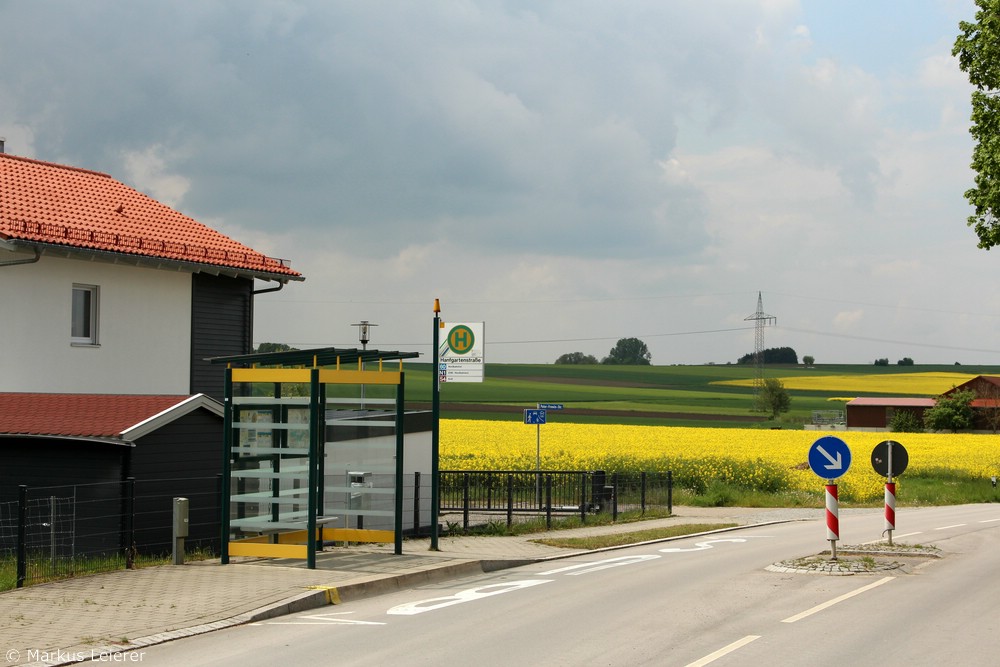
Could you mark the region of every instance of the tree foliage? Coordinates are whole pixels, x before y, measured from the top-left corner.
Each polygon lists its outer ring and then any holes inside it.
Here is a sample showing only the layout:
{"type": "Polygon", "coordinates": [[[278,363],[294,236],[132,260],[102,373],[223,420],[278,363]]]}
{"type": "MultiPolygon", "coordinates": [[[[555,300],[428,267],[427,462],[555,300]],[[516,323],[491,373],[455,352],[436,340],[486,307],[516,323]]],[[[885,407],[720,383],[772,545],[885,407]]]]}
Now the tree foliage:
{"type": "Polygon", "coordinates": [[[874,361],[874,365],[877,366],[888,366],[889,362],[888,358],[879,358],[874,361]]]}
{"type": "MultiPolygon", "coordinates": [[[[794,349],[790,347],[779,347],[762,350],[762,363],[767,364],[798,364],[798,356],[794,349]]],[[[743,365],[753,364],[756,362],[754,353],[749,353],[739,358],[737,363],[743,365]]]]}
{"type": "Polygon", "coordinates": [[[815,362],[814,356],[808,355],[804,355],[802,358],[802,363],[807,366],[812,366],[815,362]]]}
{"type": "Polygon", "coordinates": [[[914,362],[912,358],[905,357],[897,361],[897,365],[904,366],[913,366],[914,362]]]}
{"type": "Polygon", "coordinates": [[[965,192],[965,197],[974,208],[974,215],[968,216],[968,225],[974,228],[979,239],[978,248],[989,249],[1000,244],[1000,134],[1000,32],[1000,0],[976,0],[977,10],[974,22],[961,21],[959,26],[961,31],[954,44],[952,54],[958,58],[960,68],[964,71],[975,88],[971,96],[972,111],[970,133],[975,141],[971,166],[975,173],[975,186],[965,192]]]}
{"type": "Polygon", "coordinates": [[[889,429],[891,432],[904,433],[919,433],[924,431],[924,427],[919,416],[914,411],[905,409],[899,409],[894,411],[889,423],[889,429]]]}
{"type": "Polygon", "coordinates": [[[948,431],[955,432],[971,428],[974,418],[974,412],[971,404],[976,395],[975,391],[967,390],[961,390],[948,395],[938,397],[935,406],[924,411],[924,425],[928,431],[948,431]]]}
{"type": "Polygon", "coordinates": [[[264,353],[279,352],[294,351],[298,349],[282,343],[261,342],[254,351],[256,353],[264,353]]]}
{"type": "Polygon", "coordinates": [[[615,346],[610,350],[609,355],[601,361],[602,364],[615,365],[651,365],[651,354],[646,344],[638,338],[623,338],[618,340],[615,346]]]}
{"type": "Polygon", "coordinates": [[[562,365],[574,365],[597,364],[598,362],[597,358],[592,355],[588,355],[581,352],[565,353],[556,359],[555,364],[562,365]]]}
{"type": "Polygon", "coordinates": [[[779,414],[790,411],[791,399],[789,394],[780,380],[776,378],[765,378],[761,387],[758,399],[761,409],[771,413],[771,419],[777,418],[779,414]]]}

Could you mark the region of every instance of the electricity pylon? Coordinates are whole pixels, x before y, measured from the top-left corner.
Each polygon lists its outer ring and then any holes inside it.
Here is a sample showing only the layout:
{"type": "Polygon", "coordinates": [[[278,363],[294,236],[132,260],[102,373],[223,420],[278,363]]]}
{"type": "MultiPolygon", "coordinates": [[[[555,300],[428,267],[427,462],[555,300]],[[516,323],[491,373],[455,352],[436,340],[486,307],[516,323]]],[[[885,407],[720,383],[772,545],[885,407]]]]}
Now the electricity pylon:
{"type": "Polygon", "coordinates": [[[763,385],[764,377],[763,373],[764,327],[776,324],[776,318],[763,312],[761,292],[758,292],[757,308],[755,313],[745,318],[744,321],[755,321],[755,339],[754,354],[755,374],[753,388],[754,409],[762,409],[760,402],[760,395],[763,385]]]}

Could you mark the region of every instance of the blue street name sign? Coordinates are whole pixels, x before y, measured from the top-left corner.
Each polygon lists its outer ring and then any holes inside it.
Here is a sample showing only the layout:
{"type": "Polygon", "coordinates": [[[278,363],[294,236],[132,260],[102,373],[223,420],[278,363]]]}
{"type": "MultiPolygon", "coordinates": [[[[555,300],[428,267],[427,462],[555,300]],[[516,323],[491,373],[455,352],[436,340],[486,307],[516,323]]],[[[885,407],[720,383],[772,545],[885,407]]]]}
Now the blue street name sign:
{"type": "Polygon", "coordinates": [[[847,444],[842,440],[834,436],[824,436],[815,441],[809,450],[808,459],[810,467],[815,474],[824,479],[835,479],[845,474],[851,465],[851,453],[847,444]]]}
{"type": "Polygon", "coordinates": [[[546,423],[546,409],[524,409],[524,424],[534,424],[538,425],[546,423]]]}
{"type": "Polygon", "coordinates": [[[561,410],[564,408],[563,404],[553,403],[539,403],[538,406],[539,409],[550,410],[561,410]]]}

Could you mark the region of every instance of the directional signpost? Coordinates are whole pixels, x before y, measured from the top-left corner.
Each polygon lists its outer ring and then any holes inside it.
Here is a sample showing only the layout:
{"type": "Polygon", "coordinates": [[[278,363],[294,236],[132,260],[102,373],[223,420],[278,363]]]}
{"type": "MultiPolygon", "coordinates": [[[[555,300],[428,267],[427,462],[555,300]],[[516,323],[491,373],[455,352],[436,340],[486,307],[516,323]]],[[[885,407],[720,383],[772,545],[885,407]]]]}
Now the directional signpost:
{"type": "Polygon", "coordinates": [[[557,411],[563,409],[563,404],[553,403],[538,403],[536,409],[524,409],[524,424],[536,425],[536,496],[540,508],[542,506],[541,491],[540,448],[540,425],[545,424],[547,420],[547,411],[552,410],[557,411]]]}
{"type": "Polygon", "coordinates": [[[885,493],[885,528],[887,536],[888,545],[892,546],[892,533],[895,527],[895,508],[896,486],[892,476],[902,474],[908,465],[908,454],[903,445],[895,441],[888,440],[880,443],[874,447],[871,457],[872,466],[876,473],[886,476],[885,493]]]}
{"type": "Polygon", "coordinates": [[[839,538],[838,492],[837,486],[833,481],[846,473],[851,463],[851,453],[847,444],[842,440],[833,436],[824,436],[815,441],[809,450],[808,459],[811,470],[820,477],[827,480],[826,493],[827,538],[831,545],[831,560],[837,560],[836,543],[839,538]]]}

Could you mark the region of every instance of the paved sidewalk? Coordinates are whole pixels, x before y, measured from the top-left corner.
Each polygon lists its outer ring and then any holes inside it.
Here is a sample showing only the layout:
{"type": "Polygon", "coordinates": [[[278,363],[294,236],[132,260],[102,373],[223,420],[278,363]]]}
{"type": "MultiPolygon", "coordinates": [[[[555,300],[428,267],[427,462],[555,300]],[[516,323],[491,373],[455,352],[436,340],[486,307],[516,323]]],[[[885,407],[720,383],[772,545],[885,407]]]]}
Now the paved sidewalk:
{"type": "MultiPolygon", "coordinates": [[[[245,623],[438,581],[542,560],[569,556],[581,552],[533,543],[539,534],[514,537],[439,537],[438,551],[429,551],[429,539],[405,541],[402,555],[393,555],[391,544],[329,549],[317,555],[317,568],[310,571],[302,560],[237,559],[224,567],[216,560],[92,575],[0,593],[0,665],[68,664],[95,656],[107,659],[114,653],[137,651],[154,644],[245,623]]],[[[557,531],[560,537],[629,532],[678,523],[734,523],[743,525],[800,519],[821,519],[824,510],[686,508],[675,508],[675,515],[666,519],[557,531]]]]}

